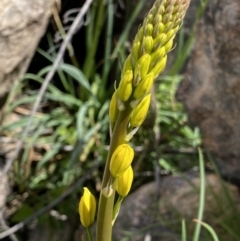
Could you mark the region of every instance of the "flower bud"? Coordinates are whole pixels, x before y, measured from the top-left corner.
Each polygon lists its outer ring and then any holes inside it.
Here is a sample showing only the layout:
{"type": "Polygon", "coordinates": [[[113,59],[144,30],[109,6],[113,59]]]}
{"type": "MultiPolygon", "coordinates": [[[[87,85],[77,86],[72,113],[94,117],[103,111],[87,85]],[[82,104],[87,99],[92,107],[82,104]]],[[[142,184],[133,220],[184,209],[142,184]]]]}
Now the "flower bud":
{"type": "Polygon", "coordinates": [[[153,47],[153,38],[150,36],[145,37],[143,38],[142,51],[144,55],[146,53],[151,54],[153,47]]]}
{"type": "Polygon", "coordinates": [[[127,170],[123,173],[123,175],[116,179],[116,190],[120,196],[125,197],[129,192],[131,188],[133,180],[133,170],[131,166],[132,165],[130,165],[127,170]]]}
{"type": "Polygon", "coordinates": [[[151,94],[146,95],[141,101],[135,108],[133,111],[132,115],[130,119],[130,125],[133,127],[137,127],[141,126],[141,125],[145,119],[150,105],[151,98],[151,94]]]}
{"type": "Polygon", "coordinates": [[[127,144],[120,144],[115,150],[112,155],[110,163],[110,171],[113,177],[117,178],[121,176],[127,169],[131,164],[133,160],[134,154],[134,150],[127,144]]]}
{"type": "Polygon", "coordinates": [[[140,27],[135,38],[134,43],[135,41],[136,40],[141,41],[142,40],[144,35],[144,31],[143,27],[140,27]]]}
{"type": "Polygon", "coordinates": [[[167,40],[167,35],[164,33],[162,33],[158,35],[154,40],[154,47],[156,50],[159,46],[160,47],[165,44],[165,43],[168,39],[167,40]]]}
{"type": "Polygon", "coordinates": [[[168,41],[164,46],[166,54],[170,51],[172,50],[173,43],[173,39],[172,39],[168,41]]]}
{"type": "Polygon", "coordinates": [[[134,72],[134,80],[133,85],[136,86],[139,84],[140,80],[146,76],[148,72],[150,63],[151,61],[151,56],[148,54],[144,54],[138,61],[136,64],[134,72]]]}
{"type": "Polygon", "coordinates": [[[159,48],[152,53],[151,56],[151,62],[150,69],[154,66],[165,56],[166,52],[164,47],[160,47],[162,48],[159,48]]]}
{"type": "Polygon", "coordinates": [[[124,102],[128,100],[131,95],[132,91],[132,87],[133,73],[131,70],[127,70],[123,75],[123,76],[119,84],[119,89],[118,87],[117,94],[119,99],[124,102]]]}
{"type": "Polygon", "coordinates": [[[131,70],[132,70],[131,57],[131,55],[128,55],[128,56],[124,63],[122,71],[122,76],[126,71],[131,70]]]}
{"type": "Polygon", "coordinates": [[[153,84],[154,79],[154,75],[151,71],[149,74],[145,76],[137,86],[135,90],[134,91],[134,99],[139,99],[143,97],[147,94],[148,94],[151,89],[151,88],[153,84]]]}
{"type": "Polygon", "coordinates": [[[168,40],[174,37],[176,33],[176,30],[172,29],[167,33],[167,38],[168,40]]]}
{"type": "Polygon", "coordinates": [[[87,228],[91,225],[94,221],[96,210],[96,202],[95,198],[88,189],[89,188],[84,187],[84,191],[83,195],[80,200],[79,204],[79,208],[80,220],[83,226],[87,228]]]}
{"type": "Polygon", "coordinates": [[[152,69],[150,67],[151,72],[153,72],[155,78],[156,77],[165,69],[165,68],[167,60],[167,55],[165,55],[164,58],[163,58],[157,63],[152,67],[151,65],[152,69]]]}
{"type": "Polygon", "coordinates": [[[153,25],[149,23],[145,26],[144,31],[144,35],[147,36],[152,36],[153,30],[153,25]]]}
{"type": "Polygon", "coordinates": [[[109,118],[111,123],[117,122],[116,121],[117,117],[119,112],[117,104],[117,90],[116,90],[113,95],[110,102],[109,111],[109,118]]]}
{"type": "Polygon", "coordinates": [[[133,43],[131,55],[132,55],[132,61],[133,65],[135,65],[139,57],[140,53],[140,48],[141,44],[140,41],[137,41],[133,43]]]}

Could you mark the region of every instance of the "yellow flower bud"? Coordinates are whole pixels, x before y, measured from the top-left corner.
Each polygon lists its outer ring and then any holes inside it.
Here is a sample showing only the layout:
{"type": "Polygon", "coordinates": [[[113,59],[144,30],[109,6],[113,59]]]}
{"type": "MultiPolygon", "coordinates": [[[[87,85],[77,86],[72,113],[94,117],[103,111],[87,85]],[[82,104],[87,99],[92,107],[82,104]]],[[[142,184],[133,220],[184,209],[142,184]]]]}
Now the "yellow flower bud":
{"type": "Polygon", "coordinates": [[[91,225],[94,221],[96,210],[96,202],[95,198],[88,189],[89,188],[84,187],[84,191],[83,195],[80,200],[79,204],[79,208],[80,220],[83,226],[87,228],[91,225]]]}
{"type": "Polygon", "coordinates": [[[151,54],[153,47],[153,38],[151,36],[147,36],[143,38],[142,51],[143,55],[144,54],[146,53],[151,54]]]}
{"type": "Polygon", "coordinates": [[[154,79],[154,75],[151,71],[149,74],[145,76],[137,86],[135,90],[134,91],[134,99],[139,99],[143,97],[150,92],[151,88],[153,84],[154,79]]]}
{"type": "Polygon", "coordinates": [[[172,39],[169,41],[164,45],[165,51],[167,53],[172,50],[173,43],[173,39],[172,39]]]}
{"type": "MultiPolygon", "coordinates": [[[[140,27],[140,29],[138,31],[135,39],[139,41],[141,41],[142,40],[144,35],[144,31],[143,27],[140,27]]],[[[135,43],[135,40],[134,41],[135,43]]]]}
{"type": "Polygon", "coordinates": [[[153,34],[154,38],[158,36],[158,34],[163,33],[165,28],[165,25],[161,22],[159,22],[154,29],[153,34]]]}
{"type": "Polygon", "coordinates": [[[110,122],[114,123],[114,121],[115,123],[119,112],[117,104],[117,90],[116,90],[113,95],[110,102],[109,111],[109,116],[110,122]]]}
{"type": "Polygon", "coordinates": [[[122,76],[126,71],[131,70],[132,70],[131,57],[131,55],[128,55],[128,56],[124,63],[122,71],[122,76]]]}
{"type": "Polygon", "coordinates": [[[164,33],[162,33],[158,35],[154,40],[154,49],[158,48],[159,47],[163,47],[161,46],[165,44],[165,43],[168,39],[167,40],[167,35],[164,33]]]}
{"type": "Polygon", "coordinates": [[[127,70],[123,75],[123,76],[119,84],[119,89],[118,87],[117,94],[119,99],[124,102],[128,100],[131,95],[132,91],[133,72],[131,70],[127,70]]]}
{"type": "Polygon", "coordinates": [[[131,166],[129,166],[127,170],[123,173],[123,175],[116,179],[116,190],[120,196],[125,197],[129,192],[131,188],[133,180],[133,170],[131,166]]]}
{"type": "Polygon", "coordinates": [[[133,127],[137,127],[141,126],[141,125],[145,119],[150,105],[151,98],[151,94],[146,95],[141,101],[135,108],[133,111],[132,115],[130,119],[130,125],[133,127]]]}
{"type": "Polygon", "coordinates": [[[159,62],[154,65],[156,66],[150,66],[153,68],[150,68],[151,72],[153,72],[155,78],[156,77],[165,69],[165,68],[167,60],[167,55],[165,55],[164,58],[162,58],[159,62]]]}
{"type": "Polygon", "coordinates": [[[145,26],[144,31],[144,35],[147,36],[152,36],[153,30],[153,25],[149,23],[145,26]]]}
{"type": "Polygon", "coordinates": [[[131,55],[132,55],[132,62],[134,66],[137,61],[139,57],[140,53],[140,48],[141,44],[140,41],[137,41],[133,43],[131,55]]]}
{"type": "Polygon", "coordinates": [[[176,33],[177,32],[173,29],[171,29],[167,34],[167,39],[170,39],[174,37],[176,33]]]}
{"type": "Polygon", "coordinates": [[[151,56],[151,62],[150,69],[155,65],[165,56],[166,52],[164,47],[160,47],[162,48],[159,48],[152,53],[151,56]]]}
{"type": "Polygon", "coordinates": [[[136,64],[134,72],[134,80],[133,85],[136,86],[137,86],[141,79],[145,77],[147,75],[149,68],[149,67],[151,60],[151,56],[148,54],[144,54],[138,61],[136,64]]]}
{"type": "Polygon", "coordinates": [[[117,178],[121,176],[127,169],[131,164],[133,160],[134,154],[134,150],[127,144],[122,144],[118,146],[113,153],[110,163],[110,171],[113,177],[117,178]]]}

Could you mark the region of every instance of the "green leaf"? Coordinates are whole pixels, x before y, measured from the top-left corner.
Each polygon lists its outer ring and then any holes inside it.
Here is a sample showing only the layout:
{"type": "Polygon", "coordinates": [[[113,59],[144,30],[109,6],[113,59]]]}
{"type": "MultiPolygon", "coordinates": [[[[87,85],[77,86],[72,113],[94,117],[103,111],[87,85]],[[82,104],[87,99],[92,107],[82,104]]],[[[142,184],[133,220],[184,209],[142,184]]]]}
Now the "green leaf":
{"type": "Polygon", "coordinates": [[[16,212],[12,217],[11,220],[13,222],[17,222],[17,223],[22,221],[31,215],[33,212],[32,208],[28,205],[27,204],[23,204],[21,208],[18,210],[16,212]]]}

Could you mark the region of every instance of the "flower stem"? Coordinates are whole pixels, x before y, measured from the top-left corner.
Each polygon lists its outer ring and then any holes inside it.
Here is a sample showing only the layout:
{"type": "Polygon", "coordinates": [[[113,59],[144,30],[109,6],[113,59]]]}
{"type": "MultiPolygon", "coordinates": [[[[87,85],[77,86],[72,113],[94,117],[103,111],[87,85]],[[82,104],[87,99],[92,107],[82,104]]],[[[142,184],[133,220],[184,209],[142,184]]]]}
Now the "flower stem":
{"type": "MultiPolygon", "coordinates": [[[[102,189],[106,187],[111,174],[110,173],[109,168],[111,157],[114,151],[118,145],[125,143],[125,139],[127,132],[127,128],[132,110],[129,104],[126,103],[126,107],[125,110],[121,111],[118,116],[114,129],[113,134],[111,140],[110,147],[105,167],[103,179],[102,184],[102,189]]],[[[112,195],[108,198],[104,196],[101,191],[98,210],[97,223],[97,234],[96,241],[111,241],[112,237],[112,221],[113,209],[114,203],[115,191],[113,191],[112,195]]]]}
{"type": "Polygon", "coordinates": [[[90,228],[86,228],[87,235],[88,237],[88,241],[93,241],[92,233],[91,232],[90,228]]]}

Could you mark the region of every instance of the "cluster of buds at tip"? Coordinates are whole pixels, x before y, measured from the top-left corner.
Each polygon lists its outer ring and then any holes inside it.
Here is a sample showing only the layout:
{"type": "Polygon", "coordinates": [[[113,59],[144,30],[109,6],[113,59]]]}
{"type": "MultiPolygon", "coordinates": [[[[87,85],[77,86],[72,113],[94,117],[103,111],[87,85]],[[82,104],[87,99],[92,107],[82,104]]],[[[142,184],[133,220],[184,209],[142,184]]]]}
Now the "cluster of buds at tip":
{"type": "Polygon", "coordinates": [[[181,25],[191,0],[157,0],[145,18],[141,27],[140,27],[132,44],[132,50],[125,62],[122,70],[121,79],[112,99],[109,113],[111,122],[115,123],[119,111],[123,111],[127,105],[131,105],[131,102],[136,101],[140,101],[149,94],[155,80],[158,76],[165,68],[167,60],[167,54],[173,47],[173,40],[181,25]]]}
{"type": "Polygon", "coordinates": [[[85,228],[88,228],[93,223],[95,219],[96,207],[96,202],[95,198],[92,194],[88,189],[89,188],[84,187],[84,191],[83,195],[80,200],[79,204],[79,208],[80,220],[82,224],[85,228]]]}

